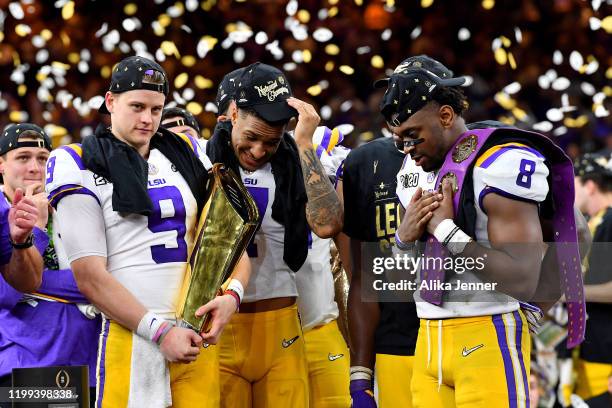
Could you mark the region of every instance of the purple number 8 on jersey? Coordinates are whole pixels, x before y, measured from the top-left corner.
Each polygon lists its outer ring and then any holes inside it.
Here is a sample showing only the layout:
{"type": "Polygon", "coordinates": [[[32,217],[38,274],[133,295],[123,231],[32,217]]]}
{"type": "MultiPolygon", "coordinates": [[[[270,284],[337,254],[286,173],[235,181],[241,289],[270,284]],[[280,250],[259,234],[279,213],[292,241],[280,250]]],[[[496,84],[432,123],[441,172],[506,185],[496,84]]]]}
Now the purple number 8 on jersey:
{"type": "Polygon", "coordinates": [[[531,188],[531,177],[535,172],[536,168],[536,164],[534,161],[526,159],[522,159],[520,163],[519,172],[516,181],[516,185],[526,188],[531,188]]]}
{"type": "Polygon", "coordinates": [[[46,165],[47,170],[47,174],[46,183],[47,184],[51,183],[53,180],[53,174],[55,166],[56,156],[52,156],[48,161],[46,165]]]}
{"type": "Polygon", "coordinates": [[[174,186],[165,186],[159,188],[149,189],[148,192],[153,204],[153,211],[148,220],[148,227],[152,232],[157,233],[171,231],[176,231],[176,236],[177,246],[174,248],[168,248],[166,244],[156,245],[151,246],[151,251],[152,259],[157,263],[182,262],[187,261],[187,245],[185,239],[186,227],[185,223],[186,217],[186,212],[183,200],[180,192],[178,188],[174,186]],[[173,215],[162,216],[162,205],[165,212],[170,212],[169,206],[171,203],[173,210],[173,215]]]}

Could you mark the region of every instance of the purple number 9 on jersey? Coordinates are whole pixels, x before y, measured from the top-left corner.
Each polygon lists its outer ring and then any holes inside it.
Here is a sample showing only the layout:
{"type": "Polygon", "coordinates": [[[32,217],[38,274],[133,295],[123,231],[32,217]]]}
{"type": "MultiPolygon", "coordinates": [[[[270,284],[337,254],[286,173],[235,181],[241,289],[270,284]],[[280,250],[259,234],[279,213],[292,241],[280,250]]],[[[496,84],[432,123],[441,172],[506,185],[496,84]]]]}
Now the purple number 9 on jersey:
{"type": "Polygon", "coordinates": [[[186,212],[183,200],[180,192],[178,188],[173,186],[165,186],[159,188],[149,189],[148,192],[153,204],[153,212],[149,217],[148,228],[154,233],[158,233],[172,231],[176,231],[176,247],[169,247],[165,244],[156,245],[150,246],[152,258],[156,263],[187,262],[187,245],[185,239],[186,227],[185,223],[186,217],[186,212]]]}

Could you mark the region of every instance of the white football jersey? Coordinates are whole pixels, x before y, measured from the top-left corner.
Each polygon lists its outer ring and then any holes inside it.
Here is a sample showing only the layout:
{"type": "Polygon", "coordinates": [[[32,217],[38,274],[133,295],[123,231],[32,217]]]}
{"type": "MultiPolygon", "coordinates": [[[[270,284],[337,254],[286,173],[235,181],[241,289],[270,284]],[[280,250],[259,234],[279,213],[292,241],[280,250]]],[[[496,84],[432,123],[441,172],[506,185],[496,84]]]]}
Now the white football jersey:
{"type": "MultiPolygon", "coordinates": [[[[92,196],[99,203],[106,230],[106,236],[99,239],[106,241],[107,270],[149,310],[168,318],[174,318],[177,307],[177,299],[182,283],[188,259],[194,240],[197,212],[197,203],[188,185],[172,163],[158,149],[151,149],[149,159],[148,192],[153,204],[153,213],[149,216],[133,214],[120,214],[112,209],[113,184],[104,178],[86,169],[82,163],[80,145],[74,144],[54,149],[47,163],[47,178],[46,187],[51,205],[55,207],[62,198],[70,194],[84,194],[92,196]]],[[[205,166],[210,167],[210,162],[207,157],[199,156],[205,166]]],[[[67,260],[71,261],[91,254],[81,253],[67,260]]],[[[77,218],[73,222],[74,228],[80,228],[77,218]]],[[[71,216],[60,212],[59,216],[71,216]]]]}
{"type": "Polygon", "coordinates": [[[272,218],[272,205],[274,201],[276,187],[271,165],[268,163],[253,172],[246,171],[240,168],[240,173],[243,183],[250,193],[258,207],[261,223],[252,243],[247,247],[247,252],[251,261],[251,274],[248,286],[245,290],[244,302],[252,302],[265,299],[294,296],[298,295],[294,273],[285,262],[283,258],[284,250],[284,226],[279,223],[272,218]]]}
{"type": "MultiPolygon", "coordinates": [[[[545,200],[548,193],[548,169],[544,163],[544,157],[536,150],[519,143],[508,143],[493,147],[482,153],[476,161],[473,172],[473,185],[476,202],[476,239],[480,244],[488,246],[487,217],[481,206],[484,198],[488,193],[496,193],[510,198],[540,203],[545,200]]],[[[417,289],[414,296],[417,306],[417,313],[420,318],[435,319],[458,317],[465,317],[504,313],[516,310],[520,307],[516,300],[500,292],[473,292],[475,297],[471,298],[464,292],[460,293],[454,290],[445,291],[442,306],[437,306],[422,300],[417,289]]],[[[438,174],[433,172],[425,173],[408,155],[397,177],[397,194],[403,207],[406,208],[417,187],[432,191],[438,174]]],[[[483,281],[474,273],[467,271],[461,274],[452,274],[447,272],[446,280],[454,289],[456,280],[466,283],[479,283],[483,281]]]]}

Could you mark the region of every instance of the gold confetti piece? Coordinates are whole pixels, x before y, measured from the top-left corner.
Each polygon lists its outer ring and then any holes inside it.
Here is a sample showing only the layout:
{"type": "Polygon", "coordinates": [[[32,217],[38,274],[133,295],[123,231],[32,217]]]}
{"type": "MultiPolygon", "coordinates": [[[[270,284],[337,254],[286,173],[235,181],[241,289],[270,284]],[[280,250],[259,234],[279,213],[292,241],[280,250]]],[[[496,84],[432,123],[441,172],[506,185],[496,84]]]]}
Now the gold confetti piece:
{"type": "Polygon", "coordinates": [[[335,17],[338,13],[338,7],[334,6],[335,7],[330,8],[328,14],[329,17],[335,17]]]}
{"type": "Polygon", "coordinates": [[[36,75],[35,77],[38,82],[42,82],[44,80],[48,77],[48,75],[44,73],[39,71],[36,75]]]}
{"type": "Polygon", "coordinates": [[[337,45],[333,44],[327,44],[325,47],[325,52],[330,55],[338,55],[340,51],[339,47],[337,45]]]}
{"type": "Polygon", "coordinates": [[[376,68],[380,69],[384,67],[384,62],[383,58],[379,55],[374,55],[371,59],[371,65],[375,68],[376,68]]]}
{"type": "Polygon", "coordinates": [[[340,0],[330,0],[328,1],[329,5],[331,5],[332,6],[338,4],[338,1],[340,0]]]}
{"type": "Polygon", "coordinates": [[[160,48],[165,55],[170,56],[168,55],[173,55],[177,58],[180,58],[180,54],[174,42],[167,40],[168,41],[163,41],[160,46],[160,48]]]}
{"type": "Polygon", "coordinates": [[[210,11],[215,4],[216,4],[216,0],[207,0],[205,1],[204,1],[200,4],[202,9],[206,11],[210,11]]]}
{"type": "Polygon", "coordinates": [[[194,82],[197,88],[202,89],[208,89],[213,87],[213,83],[211,80],[204,77],[200,75],[196,75],[195,79],[194,77],[194,82]]]}
{"type": "Polygon", "coordinates": [[[393,0],[386,0],[386,7],[391,8],[393,8],[395,5],[395,1],[393,0]]]}
{"type": "Polygon", "coordinates": [[[516,122],[515,118],[510,116],[501,116],[499,119],[499,121],[505,124],[510,125],[514,125],[516,122]]]}
{"type": "Polygon", "coordinates": [[[80,56],[79,54],[75,52],[72,52],[68,54],[68,61],[72,64],[77,64],[80,60],[80,56]]]}
{"type": "Polygon", "coordinates": [[[355,4],[358,6],[362,6],[363,4],[363,0],[354,0],[355,4]]]}
{"type": "Polygon", "coordinates": [[[4,39],[4,32],[0,31],[0,41],[1,43],[4,39]]]}
{"type": "Polygon", "coordinates": [[[155,35],[162,37],[165,35],[165,28],[158,22],[160,21],[155,21],[152,23],[152,27],[155,35]]]}
{"type": "Polygon", "coordinates": [[[482,2],[482,6],[485,10],[489,10],[493,8],[495,4],[495,1],[493,0],[483,0],[482,2]]]}
{"type": "Polygon", "coordinates": [[[327,72],[331,72],[334,68],[335,65],[333,61],[328,61],[325,65],[325,69],[327,72]]]}
{"type": "Polygon", "coordinates": [[[510,39],[504,36],[500,36],[502,37],[499,37],[502,42],[503,46],[507,48],[510,47],[511,43],[510,39]]]}
{"type": "Polygon", "coordinates": [[[302,9],[297,12],[297,18],[301,23],[306,24],[310,21],[310,13],[306,10],[302,9]]]}
{"type": "Polygon", "coordinates": [[[351,75],[354,73],[354,69],[351,67],[347,65],[341,65],[339,68],[340,71],[347,75],[351,75]]]}
{"type": "Polygon", "coordinates": [[[27,112],[21,111],[11,111],[9,115],[9,117],[10,121],[15,123],[24,122],[28,120],[28,116],[27,112]]]}
{"type": "Polygon", "coordinates": [[[494,55],[496,61],[499,65],[503,65],[506,64],[507,60],[507,55],[506,51],[502,48],[499,48],[495,50],[494,55]]]}
{"type": "Polygon", "coordinates": [[[62,42],[62,43],[65,47],[69,47],[71,40],[70,42],[70,37],[63,31],[61,31],[60,34],[60,38],[62,42]]]}
{"type": "Polygon", "coordinates": [[[68,133],[67,129],[61,126],[55,125],[51,125],[47,127],[45,127],[45,129],[46,133],[52,138],[60,138],[68,134],[68,133]]]}
{"type": "Polygon", "coordinates": [[[514,70],[515,70],[517,66],[513,55],[510,51],[507,56],[508,56],[508,60],[510,67],[514,70]]]}
{"type": "Polygon", "coordinates": [[[19,97],[20,96],[24,96],[26,94],[27,90],[27,86],[24,84],[20,84],[17,89],[19,97]]]}
{"type": "Polygon", "coordinates": [[[137,4],[133,3],[129,3],[125,5],[123,10],[126,15],[130,16],[135,15],[138,9],[137,4]]]}
{"type": "Polygon", "coordinates": [[[15,32],[18,36],[23,37],[24,37],[30,34],[31,33],[31,29],[28,25],[24,24],[17,24],[15,27],[15,32]]]}
{"type": "Polygon", "coordinates": [[[69,70],[71,65],[57,61],[53,61],[51,64],[51,66],[57,69],[65,70],[69,70]]]}
{"type": "Polygon", "coordinates": [[[205,128],[201,130],[201,134],[202,138],[203,138],[208,140],[211,136],[211,134],[210,129],[206,128],[205,128]]]}
{"type": "Polygon", "coordinates": [[[171,23],[171,17],[166,14],[160,14],[158,18],[158,20],[161,26],[165,28],[166,27],[171,23]]]}
{"type": "Polygon", "coordinates": [[[516,106],[516,101],[513,99],[507,94],[502,92],[499,92],[495,94],[494,99],[497,103],[505,109],[507,110],[511,110],[515,108],[516,106]]]}
{"type": "Polygon", "coordinates": [[[589,119],[586,115],[581,115],[577,117],[577,118],[573,119],[575,118],[566,117],[563,121],[563,123],[566,127],[571,128],[580,128],[584,126],[588,123],[589,119]]]}
{"type": "Polygon", "coordinates": [[[191,55],[186,55],[182,57],[181,62],[184,66],[189,67],[193,67],[191,66],[195,65],[196,61],[195,57],[191,55]]]}
{"type": "Polygon", "coordinates": [[[111,68],[108,66],[103,66],[100,71],[101,76],[104,78],[109,78],[111,75],[111,68]]]}
{"type": "Polygon", "coordinates": [[[602,21],[601,19],[601,26],[608,34],[612,33],[612,15],[608,15],[610,16],[606,16],[602,21]]]}
{"type": "Polygon", "coordinates": [[[310,50],[307,49],[302,51],[302,58],[305,63],[307,63],[311,62],[312,58],[312,54],[311,54],[310,50]]]}
{"type": "Polygon", "coordinates": [[[186,110],[197,116],[198,115],[202,112],[203,108],[201,104],[197,102],[191,101],[193,102],[189,102],[186,106],[186,110]]]}
{"type": "Polygon", "coordinates": [[[423,8],[427,8],[431,6],[433,4],[434,0],[421,0],[421,7],[423,8]]]}
{"type": "Polygon", "coordinates": [[[70,0],[63,6],[61,11],[62,17],[65,20],[69,20],[74,14],[74,9],[75,5],[73,0],[70,0]]]}
{"type": "Polygon", "coordinates": [[[513,110],[512,108],[512,113],[516,119],[520,120],[518,121],[523,121],[527,119],[527,114],[523,109],[516,107],[513,110]]]}
{"type": "Polygon", "coordinates": [[[365,131],[367,132],[364,132],[359,135],[359,139],[365,142],[371,141],[374,137],[374,133],[370,131],[365,131]]]}
{"type": "Polygon", "coordinates": [[[184,72],[175,77],[174,84],[175,87],[180,89],[181,88],[187,83],[188,79],[188,74],[184,72]]]}
{"type": "Polygon", "coordinates": [[[602,90],[604,94],[608,97],[611,97],[612,95],[612,87],[608,86],[605,86],[602,90]]]}
{"type": "Polygon", "coordinates": [[[311,86],[307,89],[307,93],[313,96],[318,96],[322,91],[322,89],[320,85],[316,84],[316,85],[311,86]]]}
{"type": "Polygon", "coordinates": [[[48,41],[53,37],[53,33],[48,29],[43,29],[40,33],[41,37],[46,41],[48,41]]]}
{"type": "Polygon", "coordinates": [[[612,79],[612,66],[611,67],[607,67],[609,68],[607,69],[605,75],[607,79],[612,79]]]}

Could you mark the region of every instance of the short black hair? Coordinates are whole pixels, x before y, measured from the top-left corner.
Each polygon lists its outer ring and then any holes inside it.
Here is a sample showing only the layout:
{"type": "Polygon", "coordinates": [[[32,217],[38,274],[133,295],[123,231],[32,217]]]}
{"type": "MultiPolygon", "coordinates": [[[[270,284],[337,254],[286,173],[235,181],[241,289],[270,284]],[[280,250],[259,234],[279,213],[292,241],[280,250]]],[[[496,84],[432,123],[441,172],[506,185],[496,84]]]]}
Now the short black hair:
{"type": "Polygon", "coordinates": [[[254,110],[253,107],[238,107],[237,105],[238,113],[244,116],[245,115],[251,115],[263,121],[268,125],[273,127],[282,126],[286,126],[289,122],[290,118],[285,120],[273,122],[268,121],[265,119],[254,110]]]}
{"type": "Polygon", "coordinates": [[[440,106],[445,105],[449,105],[457,115],[461,116],[467,110],[469,106],[468,100],[461,87],[453,86],[455,87],[450,87],[440,86],[435,89],[431,96],[433,101],[439,104],[440,106]]]}
{"type": "Polygon", "coordinates": [[[583,185],[589,180],[593,181],[597,186],[602,193],[608,193],[612,192],[612,175],[608,174],[598,173],[588,173],[579,177],[583,185]]]}

